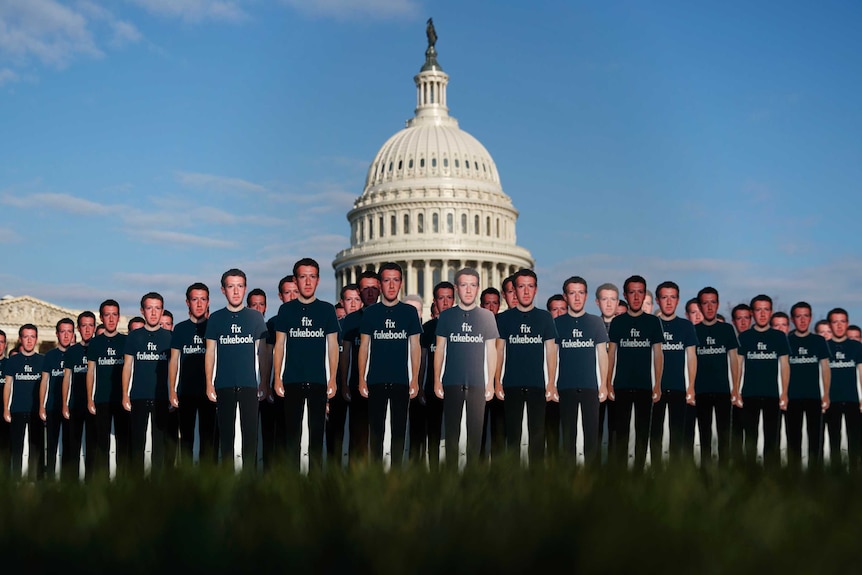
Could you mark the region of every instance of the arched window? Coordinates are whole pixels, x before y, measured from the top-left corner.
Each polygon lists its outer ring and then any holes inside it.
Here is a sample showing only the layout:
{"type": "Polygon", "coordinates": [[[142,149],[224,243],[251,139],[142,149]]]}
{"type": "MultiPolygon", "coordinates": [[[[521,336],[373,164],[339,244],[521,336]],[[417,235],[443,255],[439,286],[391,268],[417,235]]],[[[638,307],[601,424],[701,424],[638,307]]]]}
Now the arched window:
{"type": "Polygon", "coordinates": [[[417,217],[417,233],[421,234],[424,233],[424,215],[423,213],[419,213],[417,217]]]}
{"type": "Polygon", "coordinates": [[[479,215],[475,215],[474,220],[474,234],[479,236],[480,232],[480,217],[479,215]]]}
{"type": "Polygon", "coordinates": [[[468,225],[467,220],[467,214],[462,214],[461,217],[461,233],[463,234],[467,234],[467,229],[468,225]]]}
{"type": "Polygon", "coordinates": [[[403,233],[405,234],[409,234],[410,232],[410,218],[409,214],[404,214],[403,219],[403,233]]]}
{"type": "MultiPolygon", "coordinates": [[[[379,237],[384,237],[384,218],[381,214],[378,219],[378,229],[379,237]]],[[[499,233],[499,220],[498,222],[498,235],[499,233]]]]}
{"type": "Polygon", "coordinates": [[[433,213],[435,214],[432,214],[432,233],[439,233],[439,217],[437,213],[433,213]]]}
{"type": "Polygon", "coordinates": [[[454,222],[453,220],[454,218],[452,213],[447,213],[447,233],[454,233],[454,222]]]}
{"type": "Polygon", "coordinates": [[[491,219],[490,217],[486,217],[486,235],[490,237],[491,235],[491,219]]]}
{"type": "Polygon", "coordinates": [[[498,217],[496,220],[496,234],[497,238],[500,238],[500,220],[498,217]]]}
{"type": "Polygon", "coordinates": [[[370,216],[368,219],[368,226],[369,240],[374,239],[374,233],[373,220],[370,216]]]}
{"type": "Polygon", "coordinates": [[[395,215],[391,215],[390,220],[390,235],[396,235],[397,231],[397,224],[396,217],[395,215]]]}

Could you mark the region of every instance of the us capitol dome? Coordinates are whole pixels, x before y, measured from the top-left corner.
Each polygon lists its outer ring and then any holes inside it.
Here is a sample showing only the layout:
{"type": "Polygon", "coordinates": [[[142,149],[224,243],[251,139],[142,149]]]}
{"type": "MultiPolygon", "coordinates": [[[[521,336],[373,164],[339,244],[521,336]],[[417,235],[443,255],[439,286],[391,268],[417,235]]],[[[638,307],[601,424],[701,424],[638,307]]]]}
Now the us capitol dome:
{"type": "Polygon", "coordinates": [[[429,19],[426,61],[414,79],[417,89],[415,116],[380,148],[369,168],[363,192],[347,215],[350,225],[350,247],[339,252],[333,261],[338,291],[345,285],[356,282],[364,270],[376,270],[383,262],[394,261],[401,265],[404,272],[403,294],[418,294],[424,299],[424,318],[429,317],[433,286],[443,280],[452,281],[457,270],[463,267],[473,267],[480,273],[480,289],[492,286],[500,289],[503,279],[521,268],[533,268],[534,262],[529,251],[516,244],[516,222],[518,213],[510,197],[503,192],[496,165],[485,147],[469,133],[460,129],[457,120],[449,115],[447,104],[448,76],[437,62],[433,24],[429,19]]]}

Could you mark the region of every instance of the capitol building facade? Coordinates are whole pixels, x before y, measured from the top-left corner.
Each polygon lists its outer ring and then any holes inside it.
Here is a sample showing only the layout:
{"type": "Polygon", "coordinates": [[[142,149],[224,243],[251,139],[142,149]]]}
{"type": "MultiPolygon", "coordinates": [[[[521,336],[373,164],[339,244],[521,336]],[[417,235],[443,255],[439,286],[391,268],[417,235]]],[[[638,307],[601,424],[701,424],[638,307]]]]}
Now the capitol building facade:
{"type": "Polygon", "coordinates": [[[430,43],[422,70],[414,78],[417,89],[415,116],[380,148],[369,168],[363,192],[347,215],[350,225],[350,247],[339,252],[333,262],[337,289],[357,281],[363,271],[377,269],[381,263],[392,261],[399,263],[404,271],[403,293],[419,294],[423,299],[426,318],[430,308],[433,286],[440,281],[453,279],[456,271],[463,267],[473,267],[480,273],[480,288],[492,286],[500,288],[503,279],[521,268],[533,268],[534,262],[529,251],[517,245],[516,224],[518,213],[509,197],[503,192],[496,165],[485,147],[473,136],[459,128],[458,121],[450,115],[447,105],[448,76],[437,63],[435,46],[430,43]]]}

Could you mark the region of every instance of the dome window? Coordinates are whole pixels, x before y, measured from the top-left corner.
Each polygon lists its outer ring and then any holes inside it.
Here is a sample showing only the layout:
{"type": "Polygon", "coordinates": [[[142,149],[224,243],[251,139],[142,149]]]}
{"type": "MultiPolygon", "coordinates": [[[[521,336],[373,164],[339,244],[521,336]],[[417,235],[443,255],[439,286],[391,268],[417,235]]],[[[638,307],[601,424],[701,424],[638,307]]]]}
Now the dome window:
{"type": "Polygon", "coordinates": [[[392,172],[393,168],[393,164],[391,161],[389,164],[388,171],[391,172],[392,172]]]}
{"type": "Polygon", "coordinates": [[[412,158],[411,158],[408,163],[408,169],[413,169],[414,165],[414,162],[412,158]]]}
{"type": "Polygon", "coordinates": [[[437,160],[436,158],[432,158],[431,163],[432,168],[436,168],[437,166],[437,160]]]}
{"type": "Polygon", "coordinates": [[[424,168],[425,166],[425,162],[424,158],[421,158],[420,161],[420,168],[424,168]]]}
{"type": "Polygon", "coordinates": [[[479,215],[475,215],[474,220],[474,234],[479,236],[480,232],[480,217],[479,215]]]}
{"type": "Polygon", "coordinates": [[[424,214],[420,213],[419,213],[417,217],[417,233],[421,234],[424,233],[424,214]]]}
{"type": "MultiPolygon", "coordinates": [[[[379,237],[384,237],[384,217],[380,216],[378,220],[378,227],[379,237]]],[[[498,236],[499,234],[499,220],[497,221],[498,227],[498,236]]]]}
{"type": "Polygon", "coordinates": [[[403,217],[403,234],[409,234],[410,232],[410,218],[409,214],[405,214],[403,217]]]}
{"type": "Polygon", "coordinates": [[[374,235],[373,220],[370,216],[368,219],[368,228],[369,240],[373,240],[374,239],[374,235]]]}
{"type": "Polygon", "coordinates": [[[448,168],[449,167],[449,163],[448,158],[444,158],[443,161],[443,166],[444,168],[448,168]]]}
{"type": "Polygon", "coordinates": [[[432,233],[439,233],[439,216],[437,213],[433,213],[435,214],[432,214],[432,233]]]}
{"type": "Polygon", "coordinates": [[[485,164],[483,162],[483,172],[487,173],[487,169],[485,164]]]}
{"type": "Polygon", "coordinates": [[[448,213],[447,216],[447,233],[454,233],[454,218],[452,213],[448,213]]]}
{"type": "Polygon", "coordinates": [[[402,170],[403,162],[402,160],[399,160],[398,164],[398,168],[396,168],[400,171],[402,170]]]}
{"type": "Polygon", "coordinates": [[[461,233],[463,234],[467,234],[468,222],[467,218],[467,214],[462,214],[461,217],[461,233]]]}
{"type": "Polygon", "coordinates": [[[397,219],[395,215],[391,215],[390,220],[390,235],[392,235],[393,236],[397,234],[397,219]]]}
{"type": "Polygon", "coordinates": [[[469,160],[467,161],[465,161],[465,167],[468,171],[470,168],[470,164],[469,160]]]}
{"type": "Polygon", "coordinates": [[[478,162],[474,161],[474,166],[477,171],[478,171],[478,162]]]}
{"type": "Polygon", "coordinates": [[[454,161],[454,166],[456,169],[459,168],[459,160],[456,158],[454,161]]]}
{"type": "Polygon", "coordinates": [[[486,217],[486,235],[490,237],[491,235],[491,219],[490,217],[486,217]]]}
{"type": "Polygon", "coordinates": [[[500,238],[500,220],[498,217],[496,220],[496,234],[497,238],[500,238]]]}

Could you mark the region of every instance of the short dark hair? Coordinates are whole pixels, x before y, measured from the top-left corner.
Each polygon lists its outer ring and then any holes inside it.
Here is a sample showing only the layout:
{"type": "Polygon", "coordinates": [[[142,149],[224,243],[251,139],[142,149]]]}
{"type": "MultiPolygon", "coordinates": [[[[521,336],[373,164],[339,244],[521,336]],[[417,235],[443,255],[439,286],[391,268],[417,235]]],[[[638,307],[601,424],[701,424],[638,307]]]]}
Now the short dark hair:
{"type": "Polygon", "coordinates": [[[374,279],[379,282],[380,278],[376,271],[372,270],[364,270],[360,275],[358,279],[357,283],[361,282],[362,279],[374,279]]]}
{"type": "Polygon", "coordinates": [[[862,327],[859,326],[855,324],[852,324],[848,326],[847,331],[853,330],[862,332],[862,327]]]}
{"type": "Polygon", "coordinates": [[[690,305],[694,304],[698,305],[698,309],[700,306],[699,298],[695,297],[688,300],[685,305],[685,309],[686,313],[688,313],[690,305]]]}
{"type": "Polygon", "coordinates": [[[135,316],[128,320],[127,328],[130,330],[133,323],[142,323],[146,324],[146,322],[143,317],[139,316],[135,316]]]}
{"type": "Polygon", "coordinates": [[[80,313],[77,317],[77,325],[80,329],[82,319],[89,318],[93,320],[94,324],[96,323],[96,318],[94,313],[90,311],[85,311],[80,313]]]}
{"type": "Polygon", "coordinates": [[[696,300],[697,299],[699,303],[703,295],[711,294],[715,295],[718,302],[719,298],[719,295],[717,290],[713,287],[707,286],[698,291],[696,300]]]}
{"type": "Polygon", "coordinates": [[[790,312],[791,317],[794,315],[797,309],[808,309],[810,313],[812,310],[811,305],[805,301],[801,301],[796,303],[791,307],[790,312]]]}
{"type": "Polygon", "coordinates": [[[789,321],[790,319],[787,313],[786,313],[782,311],[778,311],[774,313],[773,312],[771,319],[780,318],[778,319],[783,318],[788,320],[789,321]]]}
{"type": "Polygon", "coordinates": [[[502,291],[505,292],[507,283],[512,283],[514,287],[514,277],[515,276],[511,275],[503,279],[502,283],[501,284],[502,291]]]}
{"type": "Polygon", "coordinates": [[[382,272],[388,270],[395,270],[399,272],[399,276],[403,279],[403,271],[401,266],[395,262],[386,262],[381,264],[377,271],[378,278],[382,277],[382,272]]]}
{"type": "Polygon", "coordinates": [[[526,277],[531,278],[538,284],[537,276],[535,272],[531,269],[527,268],[521,268],[512,276],[513,280],[513,284],[516,284],[516,279],[520,277],[526,277]]]}
{"type": "MultiPolygon", "coordinates": [[[[106,299],[100,304],[99,309],[99,314],[103,316],[104,308],[107,307],[116,307],[120,311],[120,305],[116,300],[112,299],[106,299]]],[[[95,315],[92,316],[95,322],[95,315]]]]}
{"type": "Polygon", "coordinates": [[[0,329],[0,336],[1,336],[5,338],[7,337],[6,334],[6,332],[4,330],[0,329]]]}
{"type": "Polygon", "coordinates": [[[831,322],[831,317],[834,315],[843,315],[849,319],[849,314],[844,308],[836,307],[829,311],[827,315],[827,321],[831,322]]]}
{"type": "Polygon", "coordinates": [[[333,306],[337,309],[344,309],[344,308],[343,304],[339,301],[340,302],[335,302],[337,303],[333,306]]]}
{"type": "Polygon", "coordinates": [[[829,321],[825,319],[821,319],[815,323],[815,330],[820,327],[824,325],[828,327],[829,327],[829,321]]]}
{"type": "Polygon", "coordinates": [[[493,287],[487,287],[480,293],[480,297],[479,302],[483,302],[486,295],[495,295],[500,301],[501,297],[500,291],[493,287]]]}
{"type": "Polygon", "coordinates": [[[262,296],[266,304],[266,293],[260,288],[254,288],[247,294],[246,303],[247,307],[251,305],[251,300],[252,296],[262,296]]]}
{"type": "Polygon", "coordinates": [[[588,290],[588,286],[587,281],[583,278],[579,276],[573,276],[565,280],[562,286],[562,291],[565,295],[565,293],[569,284],[582,284],[587,292],[588,290]]]}
{"type": "Polygon", "coordinates": [[[354,291],[359,292],[360,290],[358,284],[353,283],[345,285],[341,288],[340,293],[340,299],[344,299],[345,295],[345,292],[350,291],[354,291]]]}
{"type": "Polygon", "coordinates": [[[285,283],[296,283],[295,276],[291,274],[292,275],[287,275],[282,278],[279,280],[278,287],[278,292],[282,294],[282,288],[285,283]]]}
{"type": "Polygon", "coordinates": [[[164,317],[169,317],[172,321],[174,318],[173,313],[170,311],[166,309],[164,309],[162,315],[164,317]]]}
{"type": "Polygon", "coordinates": [[[226,279],[229,277],[242,277],[245,283],[247,280],[246,274],[241,270],[237,268],[231,268],[222,274],[220,282],[222,288],[226,288],[226,279]]]}
{"type": "Polygon", "coordinates": [[[751,308],[748,304],[740,303],[733,307],[731,313],[731,317],[735,319],[737,312],[742,311],[746,311],[751,312],[751,308]]]}
{"type": "Polygon", "coordinates": [[[623,299],[618,299],[618,306],[621,306],[627,309],[629,308],[627,301],[623,299]]]}
{"type": "Polygon", "coordinates": [[[164,300],[163,296],[156,292],[149,292],[141,298],[140,306],[142,310],[144,308],[144,304],[147,299],[154,299],[159,301],[164,307],[164,300]]]}
{"type": "Polygon", "coordinates": [[[205,291],[209,297],[209,289],[207,285],[201,282],[195,282],[188,287],[186,291],[186,300],[190,299],[191,293],[192,291],[201,290],[205,291]]]}
{"type": "Polygon", "coordinates": [[[22,337],[22,334],[24,330],[32,330],[36,332],[36,333],[38,337],[38,330],[37,326],[31,323],[27,323],[19,327],[18,334],[19,338],[22,337]]]}
{"type": "Polygon", "coordinates": [[[57,322],[55,329],[58,333],[59,332],[60,326],[64,324],[66,324],[71,325],[74,330],[75,325],[73,320],[71,318],[65,317],[64,317],[57,322]]]}
{"type": "MultiPolygon", "coordinates": [[[[448,281],[442,281],[435,285],[432,291],[433,299],[437,299],[438,291],[441,289],[447,289],[451,290],[454,295],[455,289],[455,285],[448,281]]],[[[432,303],[433,306],[433,300],[432,303]]]]}
{"type": "Polygon", "coordinates": [[[672,281],[664,281],[657,286],[654,293],[658,296],[661,292],[662,289],[672,289],[676,291],[678,296],[680,292],[679,285],[672,281]]]}
{"type": "Polygon", "coordinates": [[[461,276],[468,276],[473,277],[478,281],[480,280],[478,271],[473,268],[469,267],[464,267],[456,272],[454,278],[456,284],[461,276]]]}
{"type": "Polygon", "coordinates": [[[561,301],[565,303],[566,302],[565,297],[561,294],[554,294],[547,299],[546,306],[547,311],[550,311],[552,301],[561,301]]]}
{"type": "Polygon", "coordinates": [[[307,257],[302,258],[295,263],[292,270],[294,276],[297,276],[299,267],[306,266],[310,266],[315,268],[318,275],[319,275],[320,269],[318,262],[311,258],[307,257]]]}
{"type": "Polygon", "coordinates": [[[633,275],[625,280],[623,288],[623,293],[626,294],[628,289],[629,284],[634,283],[640,283],[644,285],[645,291],[647,287],[646,279],[639,275],[633,275]]]}
{"type": "Polygon", "coordinates": [[[764,301],[769,303],[771,309],[773,305],[773,301],[771,297],[765,294],[759,294],[753,297],[749,304],[750,308],[753,310],[756,302],[760,301],[764,301]]]}
{"type": "Polygon", "coordinates": [[[610,290],[615,292],[619,298],[619,289],[615,284],[611,283],[603,283],[596,288],[596,293],[595,295],[597,300],[599,297],[599,293],[602,291],[610,290]]]}

